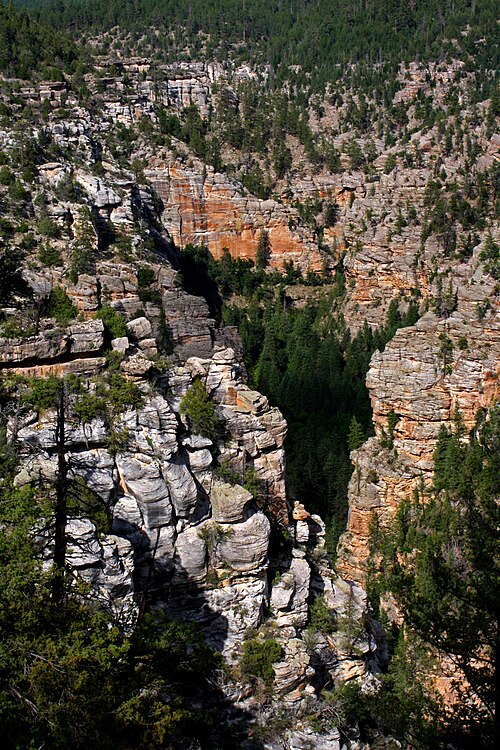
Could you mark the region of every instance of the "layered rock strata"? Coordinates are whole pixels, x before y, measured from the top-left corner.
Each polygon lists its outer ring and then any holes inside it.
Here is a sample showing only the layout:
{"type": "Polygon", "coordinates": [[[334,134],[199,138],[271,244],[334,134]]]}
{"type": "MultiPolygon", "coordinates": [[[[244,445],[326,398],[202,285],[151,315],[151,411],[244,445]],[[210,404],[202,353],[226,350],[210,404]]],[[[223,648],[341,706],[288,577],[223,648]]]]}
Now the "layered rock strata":
{"type": "MultiPolygon", "coordinates": [[[[287,428],[281,413],[247,385],[240,350],[228,344],[239,341],[233,329],[218,330],[204,300],[187,294],[178,284],[176,271],[165,260],[161,264],[149,258],[146,264],[153,276],[151,301],[141,301],[136,262],[98,262],[96,276],[81,276],[74,284],[56,270],[30,271],[25,275],[32,287],[48,293],[60,285],[88,319],[62,326],[43,316],[38,334],[17,340],[0,340],[0,360],[4,369],[26,377],[77,374],[84,390],[67,395],[64,442],[69,481],[83,487],[110,519],[109,530],[98,530],[95,519],[83,510],[70,516],[67,528],[68,546],[67,562],[74,576],[90,585],[91,595],[126,627],[131,627],[144,601],[174,617],[200,622],[210,645],[222,651],[231,665],[239,664],[243,641],[249,632],[270,634],[280,642],[283,654],[275,666],[275,695],[287,705],[302,706],[315,697],[315,685],[357,679],[366,681],[383,657],[383,648],[368,623],[366,598],[361,590],[334,577],[325,553],[323,522],[298,504],[291,513],[286,494],[283,444],[287,428]],[[115,353],[119,373],[140,387],[142,403],[127,405],[110,419],[104,415],[81,420],[77,405],[106,378],[110,349],[115,353]],[[218,430],[211,438],[195,433],[181,403],[196,379],[201,381],[215,408],[218,430]],[[354,641],[337,634],[308,636],[310,605],[320,595],[338,623],[349,617],[354,641]],[[126,335],[111,340],[102,321],[89,316],[105,287],[108,305],[126,320],[126,335]],[[249,471],[252,477],[253,495],[242,485],[249,471]],[[272,534],[283,540],[275,549],[272,534]]],[[[57,473],[57,410],[49,408],[38,412],[24,406],[8,422],[8,435],[17,443],[20,463],[16,484],[53,483],[57,473]]],[[[227,685],[231,697],[245,709],[252,707],[256,698],[250,685],[242,693],[227,685]]],[[[53,540],[49,536],[41,540],[46,563],[50,564],[53,540]]]]}
{"type": "Polygon", "coordinates": [[[328,256],[320,251],[312,232],[306,228],[298,227],[299,221],[297,211],[274,200],[261,200],[245,193],[239,182],[196,162],[190,166],[178,159],[168,156],[163,160],[157,158],[151,161],[146,172],[148,179],[165,204],[161,220],[177,245],[182,247],[188,244],[205,244],[216,259],[220,258],[225,247],[235,257],[255,260],[260,238],[264,232],[268,242],[268,258],[270,266],[282,270],[285,263],[292,263],[304,271],[323,271],[329,264],[328,256]]]}
{"type": "MultiPolygon", "coordinates": [[[[345,577],[360,583],[365,583],[370,531],[371,524],[376,520],[382,527],[391,520],[401,500],[411,498],[414,487],[428,487],[432,483],[433,456],[440,427],[453,428],[458,418],[462,421],[466,435],[474,427],[478,411],[492,406],[500,395],[500,314],[493,295],[492,308],[483,319],[478,319],[477,308],[463,289],[464,304],[447,318],[439,318],[432,313],[425,314],[415,326],[399,330],[383,352],[373,356],[367,378],[373,410],[375,436],[352,454],[354,471],[349,487],[349,513],[347,531],[341,539],[337,569],[345,577]]],[[[488,280],[484,279],[483,293],[488,290],[488,280]]],[[[473,284],[474,299],[478,292],[473,284]]]]}

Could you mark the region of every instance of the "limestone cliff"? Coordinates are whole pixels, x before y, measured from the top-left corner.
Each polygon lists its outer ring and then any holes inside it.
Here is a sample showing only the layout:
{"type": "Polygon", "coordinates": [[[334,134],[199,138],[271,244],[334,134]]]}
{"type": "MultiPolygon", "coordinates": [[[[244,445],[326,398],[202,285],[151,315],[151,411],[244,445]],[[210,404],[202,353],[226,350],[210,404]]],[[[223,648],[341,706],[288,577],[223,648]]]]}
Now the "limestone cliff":
{"type": "Polygon", "coordinates": [[[492,279],[478,271],[461,289],[458,309],[449,316],[440,318],[428,311],[414,326],[398,331],[383,353],[376,353],[372,359],[367,379],[372,404],[375,435],[351,455],[355,466],[349,489],[349,515],[347,531],[341,539],[338,569],[344,576],[359,583],[365,582],[370,525],[375,518],[383,525],[390,521],[402,499],[411,497],[413,489],[421,485],[427,486],[432,482],[433,454],[441,425],[451,428],[459,413],[467,433],[474,427],[478,410],[492,406],[499,396],[500,362],[500,311],[492,279]],[[482,317],[481,304],[488,300],[488,312],[482,317]]]}
{"type": "Polygon", "coordinates": [[[206,168],[201,162],[186,164],[166,154],[164,159],[156,158],[149,163],[146,173],[148,179],[164,202],[163,222],[176,244],[182,247],[188,244],[205,244],[216,259],[220,258],[225,247],[235,257],[255,260],[261,231],[267,233],[269,245],[269,264],[279,270],[291,262],[303,271],[321,272],[330,262],[326,254],[319,249],[312,232],[306,228],[298,227],[299,219],[297,211],[275,200],[260,200],[250,195],[245,195],[241,184],[235,180],[206,168]]]}
{"type": "MultiPolygon", "coordinates": [[[[14,483],[47,487],[49,496],[58,473],[58,412],[52,405],[31,409],[23,395],[35,378],[64,377],[68,384],[65,417],[64,446],[69,482],[106,513],[110,527],[104,530],[89,510],[71,511],[66,528],[68,565],[73,576],[89,585],[89,597],[111,612],[123,628],[132,628],[142,606],[161,608],[171,617],[197,621],[209,642],[237,669],[245,639],[252,633],[278,639],[283,653],[274,666],[276,698],[305,712],[324,685],[357,678],[368,684],[384,658],[383,638],[369,617],[364,591],[335,577],[326,557],[324,523],[298,504],[293,509],[286,493],[283,443],[287,426],[280,412],[248,386],[237,330],[217,327],[205,300],[185,292],[177,268],[178,256],[162,223],[162,212],[149,189],[119,177],[96,178],[81,167],[75,174],[80,196],[46,209],[53,222],[73,227],[70,241],[56,240],[62,264],[46,268],[35,253],[21,271],[31,292],[4,309],[8,320],[27,326],[17,334],[0,338],[0,368],[12,394],[6,432],[20,459],[14,483]],[[199,381],[215,409],[217,428],[210,436],[197,433],[182,406],[184,395],[199,381]],[[309,634],[310,606],[320,595],[337,621],[350,620],[349,633],[309,634]],[[70,276],[62,265],[63,256],[76,263],[83,234],[94,247],[95,270],[70,276]],[[105,405],[113,383],[135,385],[134,396],[114,409],[105,405]],[[105,240],[109,220],[127,237],[126,261],[105,240]],[[98,316],[106,308],[124,328],[114,339],[109,324],[98,316]],[[62,297],[69,319],[61,319],[52,305],[55,291],[62,297]],[[155,244],[143,244],[146,232],[155,244]]],[[[237,706],[252,707],[258,699],[250,684],[243,686],[228,680],[223,688],[237,706]]],[[[54,196],[67,164],[44,164],[40,177],[47,195],[54,196]]],[[[50,565],[54,540],[46,534],[39,538],[46,565],[50,565]]]]}

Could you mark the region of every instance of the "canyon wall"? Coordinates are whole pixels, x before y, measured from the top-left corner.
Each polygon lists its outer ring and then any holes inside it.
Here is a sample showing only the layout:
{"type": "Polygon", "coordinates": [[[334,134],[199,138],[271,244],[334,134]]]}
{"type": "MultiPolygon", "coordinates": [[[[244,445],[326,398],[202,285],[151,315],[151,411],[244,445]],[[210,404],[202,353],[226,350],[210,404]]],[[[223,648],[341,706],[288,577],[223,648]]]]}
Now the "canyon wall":
{"type": "Polygon", "coordinates": [[[366,582],[366,565],[369,552],[370,526],[376,520],[382,527],[391,521],[402,499],[410,499],[415,488],[428,488],[432,484],[433,456],[440,427],[453,428],[458,417],[463,421],[466,436],[474,427],[478,411],[492,406],[499,397],[500,361],[500,305],[494,292],[495,282],[478,267],[473,275],[460,291],[457,310],[446,317],[438,317],[429,311],[413,326],[399,330],[382,353],[376,352],[372,359],[366,381],[372,404],[375,435],[352,454],[354,471],[349,488],[349,513],[347,531],[341,538],[337,568],[343,576],[362,585],[366,582]],[[488,311],[483,315],[481,306],[486,300],[488,311]]]}

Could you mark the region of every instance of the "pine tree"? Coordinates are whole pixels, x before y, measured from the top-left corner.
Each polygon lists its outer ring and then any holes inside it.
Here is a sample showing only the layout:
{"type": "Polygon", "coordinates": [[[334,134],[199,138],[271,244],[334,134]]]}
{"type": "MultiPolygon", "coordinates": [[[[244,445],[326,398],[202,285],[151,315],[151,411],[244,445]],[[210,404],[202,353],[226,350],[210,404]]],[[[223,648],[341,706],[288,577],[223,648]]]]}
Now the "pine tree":
{"type": "Polygon", "coordinates": [[[435,489],[423,504],[419,498],[401,504],[394,526],[379,546],[383,559],[384,587],[393,594],[408,626],[422,639],[449,656],[468,681],[458,680],[456,687],[461,695],[454,712],[447,720],[449,736],[458,738],[461,746],[468,735],[481,748],[493,747],[500,738],[498,681],[500,676],[499,663],[500,573],[497,536],[500,523],[500,476],[498,470],[500,459],[500,404],[485,417],[482,413],[468,445],[460,441],[461,428],[459,424],[453,433],[441,427],[435,455],[435,489]]]}
{"type": "Polygon", "coordinates": [[[268,231],[264,229],[260,230],[259,238],[256,253],[256,267],[263,269],[267,267],[269,262],[271,248],[269,238],[268,231]]]}
{"type": "Polygon", "coordinates": [[[355,416],[353,416],[350,423],[348,437],[348,446],[350,451],[356,450],[358,448],[365,442],[365,435],[363,429],[361,425],[358,421],[355,416]]]}

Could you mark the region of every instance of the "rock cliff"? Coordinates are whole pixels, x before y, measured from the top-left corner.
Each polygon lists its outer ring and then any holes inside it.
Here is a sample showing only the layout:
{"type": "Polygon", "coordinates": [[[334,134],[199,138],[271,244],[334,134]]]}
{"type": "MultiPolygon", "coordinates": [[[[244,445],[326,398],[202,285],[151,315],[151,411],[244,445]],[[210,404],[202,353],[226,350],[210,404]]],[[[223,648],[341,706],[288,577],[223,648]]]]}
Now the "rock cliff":
{"type": "Polygon", "coordinates": [[[241,183],[222,174],[216,173],[199,162],[187,164],[168,156],[163,160],[156,158],[149,164],[145,174],[164,203],[165,209],[162,215],[163,223],[176,243],[182,247],[188,244],[205,244],[216,259],[220,258],[225,247],[235,257],[255,260],[261,232],[267,233],[269,244],[269,264],[281,271],[286,263],[292,263],[303,271],[321,272],[329,266],[330,260],[326,254],[319,249],[312,232],[308,228],[298,227],[299,219],[297,210],[284,205],[276,200],[260,200],[250,195],[245,195],[241,183]]]}
{"type": "Polygon", "coordinates": [[[355,466],[349,489],[349,509],[348,528],[340,542],[338,569],[346,578],[362,583],[366,582],[366,565],[371,524],[376,520],[383,526],[392,518],[401,500],[410,498],[415,487],[427,487],[432,483],[433,455],[440,427],[452,428],[457,418],[462,419],[466,434],[473,430],[479,410],[491,407],[499,397],[500,359],[500,312],[493,281],[479,271],[461,288],[458,309],[448,317],[440,318],[428,311],[415,326],[399,330],[381,355],[378,351],[372,359],[367,379],[372,405],[375,435],[351,455],[355,466]],[[487,299],[489,311],[482,318],[481,305],[487,299]]]}
{"type": "MultiPolygon", "coordinates": [[[[132,181],[95,178],[82,169],[75,176],[85,202],[65,201],[64,209],[74,229],[68,246],[55,239],[61,254],[73,258],[88,224],[80,209],[85,205],[93,219],[94,271],[68,276],[61,265],[48,269],[34,257],[22,272],[30,291],[26,297],[14,299],[5,314],[27,324],[35,316],[37,325],[0,339],[0,368],[11,391],[6,434],[20,456],[15,485],[45,487],[49,495],[58,475],[61,411],[52,404],[34,406],[28,397],[34,382],[49,382],[52,375],[66,380],[64,448],[68,480],[80,504],[70,512],[66,528],[68,565],[74,578],[89,585],[88,596],[113,614],[124,629],[132,627],[143,605],[164,610],[169,616],[200,623],[208,641],[237,671],[244,643],[252,634],[279,641],[282,655],[274,666],[276,699],[305,711],[323,685],[353,679],[368,681],[384,658],[383,643],[370,619],[364,591],[335,577],[326,557],[324,522],[298,504],[293,509],[286,493],[283,443],[287,426],[280,412],[248,385],[237,330],[217,326],[204,299],[184,292],[177,268],[177,256],[150,192],[132,181]],[[193,418],[182,404],[196,382],[201,384],[216,417],[216,429],[208,436],[193,428],[193,418]],[[349,638],[337,633],[311,636],[311,604],[320,597],[337,621],[348,618],[353,627],[349,638]],[[127,260],[119,259],[101,231],[107,220],[127,231],[127,260]],[[145,231],[156,240],[156,249],[143,245],[145,231]],[[54,304],[54,293],[63,303],[67,319],[54,304]],[[121,334],[112,333],[118,320],[121,334]]],[[[253,707],[257,698],[250,684],[242,690],[229,680],[224,688],[237,706],[253,707]]],[[[63,166],[45,165],[42,173],[46,192],[53,190],[63,166]]],[[[55,540],[46,533],[39,538],[46,565],[50,565],[55,540]]]]}
{"type": "MultiPolygon", "coordinates": [[[[131,83],[116,75],[88,78],[97,107],[84,106],[64,83],[21,88],[11,107],[20,128],[23,105],[47,108],[27,136],[28,144],[46,140],[51,147],[39,151],[33,177],[14,176],[24,193],[19,206],[10,205],[1,233],[26,253],[22,274],[30,295],[13,295],[5,306],[0,351],[0,372],[14,386],[6,430],[20,457],[15,484],[53,484],[57,474],[58,412],[52,405],[36,410],[22,397],[32,378],[64,377],[78,387],[67,394],[65,444],[69,480],[107,515],[106,529],[92,513],[72,512],[67,525],[67,561],[75,578],[89,584],[89,594],[129,629],[145,604],[201,625],[209,643],[223,654],[237,676],[245,639],[276,639],[282,651],[274,666],[274,695],[305,721],[287,740],[292,747],[340,747],[338,733],[318,737],[304,719],[324,687],[358,679],[367,690],[386,659],[383,636],[371,617],[365,591],[370,526],[376,520],[383,526],[414,488],[432,483],[432,456],[441,424],[451,426],[459,413],[467,431],[473,428],[478,409],[490,406],[499,393],[500,331],[498,285],[481,260],[489,231],[496,237],[497,219],[487,219],[472,237],[454,215],[451,234],[444,236],[431,210],[443,193],[437,179],[466,183],[470,171],[473,209],[479,207],[481,180],[492,181],[499,142],[480,120],[473,133],[480,155],[473,168],[469,148],[447,154],[439,126],[422,126],[415,97],[428,85],[418,65],[403,81],[394,102],[409,102],[406,153],[380,138],[360,138],[363,149],[375,151],[362,169],[348,157],[349,130],[340,126],[346,107],[327,108],[323,123],[310,118],[317,133],[330,135],[341,156],[335,175],[312,166],[298,140],[286,136],[294,161],[287,177],[275,180],[272,199],[253,197],[242,183],[248,166],[230,154],[225,174],[203,163],[175,138],[163,139],[158,126],[159,105],[181,112],[192,104],[208,119],[214,97],[214,82],[235,86],[235,77],[216,66],[177,66],[155,87],[146,60],[121,61],[118,66],[131,83]],[[345,294],[335,303],[346,330],[382,326],[392,299],[404,310],[413,301],[422,317],[414,326],[399,330],[383,352],[374,353],[368,375],[375,435],[352,454],[354,470],[349,489],[349,525],[339,544],[338,578],[327,561],[323,520],[287,497],[284,446],[287,423],[266,397],[249,387],[237,330],[219,325],[204,298],[189,295],[183,287],[176,246],[205,243],[216,259],[226,247],[234,257],[255,259],[261,232],[267,232],[270,267],[281,270],[286,264],[327,276],[336,269],[345,283],[345,294]],[[213,408],[217,427],[208,432],[195,429],[184,400],[198,382],[213,408]],[[114,383],[135,387],[117,409],[104,403],[114,383]],[[314,622],[314,605],[319,601],[337,624],[324,633],[314,622]],[[103,314],[105,308],[119,319],[118,333],[103,314]],[[307,220],[304,207],[319,203],[307,220]],[[335,217],[324,220],[329,203],[335,217]]],[[[261,697],[251,684],[227,680],[224,689],[236,706],[255,708],[261,697]]],[[[11,159],[27,145],[3,118],[0,133],[0,146],[11,159]]],[[[429,96],[437,107],[448,94],[452,81],[436,69],[429,96]]],[[[40,538],[47,566],[53,553],[53,538],[40,538]]],[[[9,175],[0,188],[1,207],[8,205],[9,175]]]]}

